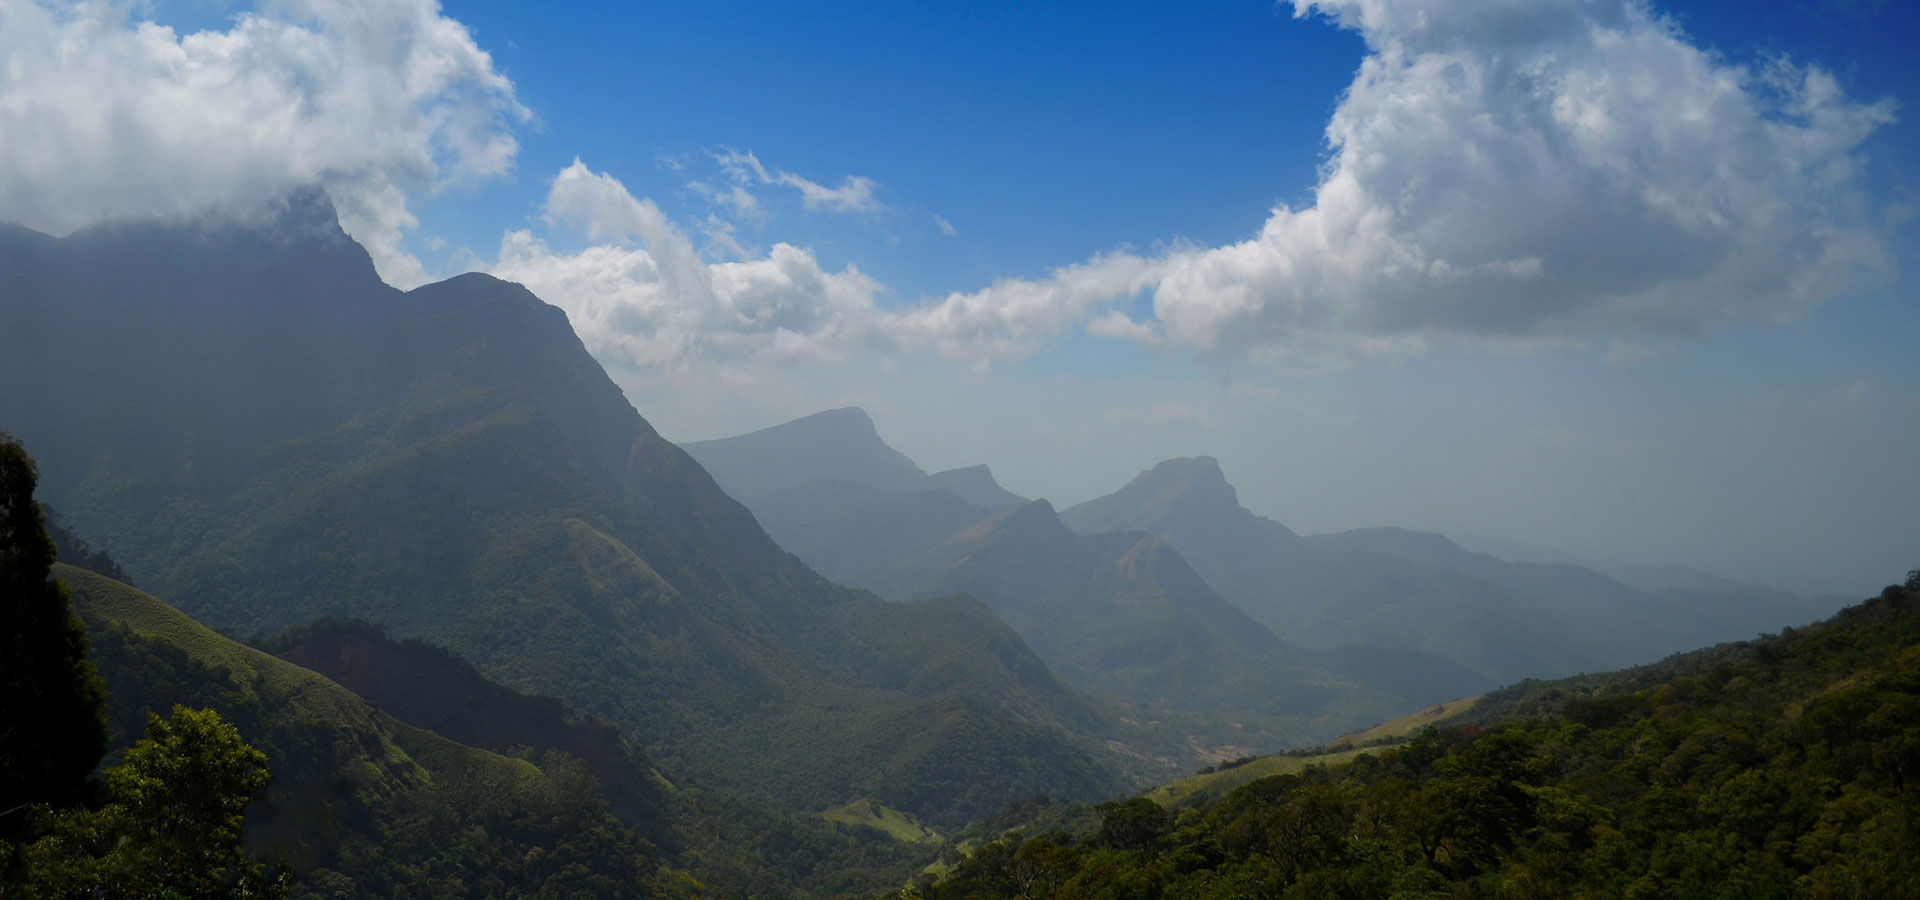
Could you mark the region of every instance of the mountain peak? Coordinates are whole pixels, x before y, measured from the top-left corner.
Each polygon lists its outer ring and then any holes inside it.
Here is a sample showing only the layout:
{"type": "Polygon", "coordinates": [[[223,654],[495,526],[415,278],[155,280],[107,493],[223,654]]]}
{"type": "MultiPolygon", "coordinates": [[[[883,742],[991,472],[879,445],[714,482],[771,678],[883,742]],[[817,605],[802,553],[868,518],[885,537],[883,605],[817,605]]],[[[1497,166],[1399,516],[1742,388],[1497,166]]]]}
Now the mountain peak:
{"type": "Polygon", "coordinates": [[[884,443],[867,413],[856,406],[824,411],[750,433],[714,440],[688,443],[682,447],[713,474],[727,492],[740,499],[757,499],[820,478],[846,481],[888,491],[918,490],[928,477],[910,458],[884,443]]]}
{"type": "Polygon", "coordinates": [[[930,487],[949,491],[969,503],[991,509],[999,509],[1026,504],[1027,499],[1011,492],[999,485],[988,467],[983,464],[947,470],[928,476],[927,482],[930,487]]]}
{"type": "Polygon", "coordinates": [[[1176,547],[1204,545],[1226,552],[1257,546],[1270,532],[1291,536],[1281,525],[1261,520],[1239,504],[1236,490],[1226,479],[1217,460],[1210,455],[1166,460],[1143,472],[1117,492],[1073,507],[1061,515],[1064,522],[1078,532],[1142,531],[1168,538],[1176,547]]]}
{"type": "Polygon", "coordinates": [[[949,543],[990,545],[1007,547],[1023,556],[1047,557],[1070,552],[1077,536],[1062,523],[1052,504],[1043,498],[1008,508],[953,537],[949,543]]]}

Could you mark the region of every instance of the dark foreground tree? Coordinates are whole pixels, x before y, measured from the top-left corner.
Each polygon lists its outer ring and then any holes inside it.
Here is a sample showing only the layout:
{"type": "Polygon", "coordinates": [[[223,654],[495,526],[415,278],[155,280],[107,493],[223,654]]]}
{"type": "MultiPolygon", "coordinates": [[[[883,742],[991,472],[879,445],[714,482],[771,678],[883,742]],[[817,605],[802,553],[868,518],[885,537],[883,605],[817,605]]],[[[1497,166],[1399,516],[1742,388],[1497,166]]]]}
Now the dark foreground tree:
{"type": "Polygon", "coordinates": [[[44,526],[41,508],[33,499],[38,470],[19,441],[0,432],[0,841],[25,837],[30,808],[38,804],[69,805],[83,798],[87,777],[109,745],[104,688],[88,658],[84,626],[73,613],[65,585],[48,577],[56,552],[44,526]]]}

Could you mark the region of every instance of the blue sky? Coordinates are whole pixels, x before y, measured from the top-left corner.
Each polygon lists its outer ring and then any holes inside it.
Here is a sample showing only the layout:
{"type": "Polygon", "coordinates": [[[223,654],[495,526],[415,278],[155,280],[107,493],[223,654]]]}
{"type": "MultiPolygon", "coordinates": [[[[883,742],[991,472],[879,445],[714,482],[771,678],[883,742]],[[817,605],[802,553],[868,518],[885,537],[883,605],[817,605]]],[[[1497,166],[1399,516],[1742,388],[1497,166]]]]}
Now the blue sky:
{"type": "Polygon", "coordinates": [[[1011,489],[1066,505],[1107,492],[1162,457],[1214,454],[1251,508],[1307,532],[1389,523],[1566,549],[1597,560],[1685,563],[1804,590],[1868,591],[1920,564],[1920,316],[1912,275],[1920,149],[1914,130],[1916,13],[1894,2],[1659,3],[1573,0],[968,4],[608,4],[603,7],[389,0],[88,4],[0,0],[0,42],[15,60],[0,89],[0,147],[0,216],[59,233],[110,216],[242,211],[301,183],[323,182],[388,279],[406,286],[476,268],[523,281],[562,308],[642,413],[675,440],[724,436],[840,404],[866,405],[889,440],[930,469],[987,462],[1011,489]]]}

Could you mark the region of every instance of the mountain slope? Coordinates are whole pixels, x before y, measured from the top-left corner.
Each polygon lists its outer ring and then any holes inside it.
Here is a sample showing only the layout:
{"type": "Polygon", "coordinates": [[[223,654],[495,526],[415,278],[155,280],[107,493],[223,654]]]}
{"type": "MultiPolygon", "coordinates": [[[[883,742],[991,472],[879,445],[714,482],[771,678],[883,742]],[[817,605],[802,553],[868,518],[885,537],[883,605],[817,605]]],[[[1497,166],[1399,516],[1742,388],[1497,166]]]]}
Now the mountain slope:
{"type": "MultiPolygon", "coordinates": [[[[1247,747],[1271,747],[1324,738],[1345,728],[1410,708],[1483,690],[1493,685],[1482,675],[1410,649],[1345,648],[1337,654],[1315,654],[1287,644],[1217,595],[1165,541],[1141,533],[1077,536],[1064,527],[1044,500],[993,511],[986,503],[1006,500],[989,495],[976,505],[947,490],[891,490],[840,480],[818,478],[747,502],[774,539],[828,576],[902,601],[965,592],[981,598],[1071,684],[1130,705],[1132,720],[1179,721],[1184,735],[1173,752],[1196,763],[1237,756],[1247,747]]],[[[1224,530],[1200,507],[1188,531],[1209,538],[1224,530]]],[[[765,457],[779,457],[782,450],[769,431],[754,439],[765,457]]],[[[1153,489],[1175,505],[1165,512],[1180,513],[1181,490],[1153,489]]],[[[976,466],[973,477],[990,486],[990,474],[976,466]]],[[[877,441],[863,420],[859,440],[877,441]]],[[[1232,490],[1220,481],[1218,490],[1232,503],[1232,490]]]]}
{"type": "Polygon", "coordinates": [[[1442,536],[1397,529],[1365,529],[1333,535],[1302,536],[1244,509],[1214,460],[1203,458],[1163,461],[1114,494],[1066,510],[1061,518],[1082,533],[1128,528],[1159,534],[1172,543],[1221,594],[1287,639],[1353,658],[1358,670],[1390,681],[1391,651],[1407,648],[1442,658],[1501,682],[1590,671],[1654,659],[1671,652],[1815,618],[1825,608],[1764,593],[1704,596],[1682,591],[1645,592],[1578,566],[1518,564],[1464,551],[1442,536]]]}
{"type": "Polygon", "coordinates": [[[777,547],[689,456],[656,435],[579,343],[562,313],[515,285],[472,274],[402,294],[378,282],[364,252],[341,233],[323,196],[295,197],[275,222],[246,225],[136,224],[93,228],[58,241],[0,235],[0,266],[21,274],[22,290],[0,309],[0,383],[42,389],[0,391],[0,418],[41,459],[43,493],[77,529],[110,549],[132,576],[210,624],[261,633],[329,616],[352,616],[450,647],[497,681],[608,717],[676,773],[812,810],[866,797],[913,814],[982,815],[1011,797],[1043,788],[1093,794],[1117,784],[1096,736],[1102,721],[980,606],[899,606],[828,582],[777,547]],[[972,770],[977,779],[960,786],[932,776],[940,766],[972,770]],[[1000,765],[1012,746],[1030,755],[1029,766],[1000,765]]]}
{"type": "Polygon", "coordinates": [[[731,496],[745,500],[760,497],[819,478],[841,480],[885,490],[908,490],[920,487],[929,476],[907,457],[883,443],[864,409],[849,407],[819,413],[743,435],[685,444],[681,448],[708,469],[731,496]]]}
{"type": "Polygon", "coordinates": [[[1707,648],[1637,669],[1506,688],[1483,699],[1462,717],[1476,724],[1422,729],[1400,745],[1259,760],[1096,808],[1097,823],[1076,834],[1038,827],[1006,832],[893,897],[932,900],[985,896],[1070,897],[1141,895],[1213,898],[1260,896],[1399,897],[1485,896],[1874,898],[1905,895],[1920,878],[1920,841],[1911,776],[1920,757],[1920,576],[1920,572],[1823,622],[1753,641],[1707,648]],[[1187,808],[1164,811],[1154,799],[1187,808]]]}
{"type": "MultiPolygon", "coordinates": [[[[109,686],[109,713],[123,746],[139,733],[145,714],[182,702],[215,708],[266,754],[273,778],[264,803],[249,819],[247,840],[259,854],[292,865],[298,875],[295,897],[348,894],[393,896],[398,891],[550,891],[579,896],[613,896],[609,883],[665,893],[661,858],[638,835],[609,818],[591,788],[572,780],[571,762],[549,757],[541,766],[456,743],[430,731],[403,724],[321,675],[221,637],[161,601],[103,576],[61,564],[54,573],[71,587],[76,608],[89,626],[95,660],[109,686]],[[451,832],[483,830],[485,838],[454,846],[451,832]]],[[[630,809],[634,821],[658,836],[668,833],[663,804],[656,798],[630,809]]]]}
{"type": "Polygon", "coordinates": [[[861,408],[851,407],[825,411],[746,434],[685,444],[681,448],[706,468],[729,494],[757,510],[762,499],[823,481],[853,485],[880,492],[946,491],[967,504],[993,510],[1024,504],[1027,500],[1001,487],[984,464],[926,474],[915,462],[880,439],[872,419],[861,408]]]}
{"type": "Polygon", "coordinates": [[[1066,679],[1089,690],[1124,699],[1159,714],[1174,711],[1222,716],[1236,724],[1213,738],[1232,735],[1239,746],[1275,746],[1326,737],[1349,724],[1385,717],[1401,702],[1317,667],[1308,654],[1288,645],[1216,595],[1164,540],[1139,533],[1076,535],[1065,527],[1045,500],[997,513],[878,578],[873,586],[886,595],[906,599],[958,592],[980,597],[1066,679]]]}

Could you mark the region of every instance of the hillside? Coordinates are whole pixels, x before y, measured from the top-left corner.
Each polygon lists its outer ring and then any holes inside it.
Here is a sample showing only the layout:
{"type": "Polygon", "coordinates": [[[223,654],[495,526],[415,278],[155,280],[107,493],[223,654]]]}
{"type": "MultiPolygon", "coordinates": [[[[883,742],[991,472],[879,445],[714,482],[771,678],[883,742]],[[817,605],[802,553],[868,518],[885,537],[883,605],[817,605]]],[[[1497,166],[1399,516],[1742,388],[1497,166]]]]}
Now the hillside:
{"type": "Polygon", "coordinates": [[[925,818],[980,816],[1042,786],[1090,796],[1120,785],[1100,714],[1063,686],[985,608],[954,603],[901,606],[828,582],[775,545],[690,457],[656,435],[582,346],[561,312],[517,286],[476,274],[402,293],[379,282],[365,253],[341,232],[322,194],[295,196],[276,221],[255,225],[135,223],[94,227],[57,240],[11,232],[0,237],[0,267],[17,274],[16,293],[0,311],[0,383],[45,385],[45,390],[0,393],[0,417],[42,463],[42,495],[140,582],[211,626],[265,634],[330,616],[354,617],[447,647],[499,682],[607,718],[676,774],[802,809],[822,809],[867,797],[925,818]]]}
{"type": "Polygon", "coordinates": [[[1423,730],[1396,748],[1350,750],[1300,765],[1254,761],[1262,776],[1227,791],[1185,791],[1173,812],[1146,798],[1102,804],[1097,828],[1081,834],[1017,830],[977,848],[891,897],[948,898],[1021,895],[1056,900],[1104,896],[1565,897],[1747,897],[1820,898],[1896,896],[1920,879],[1920,806],[1909,787],[1920,753],[1920,570],[1905,582],[1826,621],[1757,640],[1708,648],[1633,670],[1517,686],[1489,696],[1462,717],[1481,724],[1423,730]]]}
{"type": "Polygon", "coordinates": [[[1491,684],[1601,670],[1643,662],[1678,651],[1812,620],[1832,609],[1773,591],[1695,593],[1683,590],[1645,591],[1577,566],[1512,563],[1463,550],[1443,536],[1392,528],[1365,529],[1330,535],[1303,536],[1245,509],[1214,459],[1203,457],[1162,462],[1114,493],[1063,511],[1062,520],[1082,534],[1127,529],[1144,531],[1165,537],[1221,595],[1287,639],[1340,656],[1352,654],[1359,673],[1393,662],[1383,651],[1413,650],[1471,669],[1491,684]]]}
{"type": "MultiPolygon", "coordinates": [[[[68,584],[77,610],[89,626],[94,659],[109,687],[109,716],[121,748],[139,734],[148,711],[166,711],[175,703],[213,707],[237,726],[245,739],[266,752],[273,779],[264,803],[249,818],[248,843],[270,860],[292,865],[299,876],[295,896],[331,896],[342,890],[373,896],[423,896],[463,885],[498,890],[543,888],[579,896],[623,896],[627,890],[609,885],[651,884],[667,892],[677,877],[661,869],[666,860],[635,830],[611,817],[593,782],[562,757],[511,758],[457,743],[427,730],[403,724],[321,675],[221,637],[153,597],[91,572],[60,564],[54,574],[68,584]],[[464,844],[451,840],[455,829],[485,828],[485,840],[464,844]]],[[[656,837],[668,834],[665,806],[657,797],[630,810],[631,822],[656,837]]]]}
{"type": "MultiPolygon", "coordinates": [[[[828,477],[829,471],[793,473],[810,480],[746,502],[771,537],[826,575],[899,601],[962,594],[979,597],[1071,685],[1124,704],[1129,723],[1159,722],[1119,736],[1131,749],[1166,758],[1176,769],[1324,738],[1410,708],[1492,686],[1482,676],[1415,651],[1351,648],[1323,655],[1288,644],[1217,595],[1166,541],[1138,532],[1079,536],[1068,530],[1045,500],[992,508],[996,488],[984,466],[941,475],[969,473],[982,502],[970,503],[953,490],[895,489],[828,477]],[[1140,730],[1165,732],[1157,740],[1140,730]]],[[[880,440],[869,419],[842,409],[725,441],[737,453],[733,465],[784,458],[779,441],[790,430],[862,450],[856,456],[906,458],[880,440]]]]}
{"type": "Polygon", "coordinates": [[[757,511],[759,502],[776,494],[827,481],[889,494],[928,491],[944,491],[966,504],[996,510],[1023,504],[1028,500],[999,486],[987,465],[968,466],[927,475],[912,459],[884,442],[867,412],[857,406],[820,412],[746,434],[683,444],[682,448],[710,472],[728,493],[757,511]]]}
{"type": "Polygon", "coordinates": [[[1044,500],[1000,512],[868,582],[883,594],[905,600],[960,592],[981,598],[1066,680],[1087,690],[1126,701],[1144,718],[1186,713],[1213,717],[1195,760],[1232,758],[1251,748],[1271,748],[1323,739],[1358,724],[1388,716],[1407,703],[1320,668],[1309,654],[1287,644],[1216,595],[1164,540],[1139,533],[1078,535],[1067,529],[1044,500]]]}

